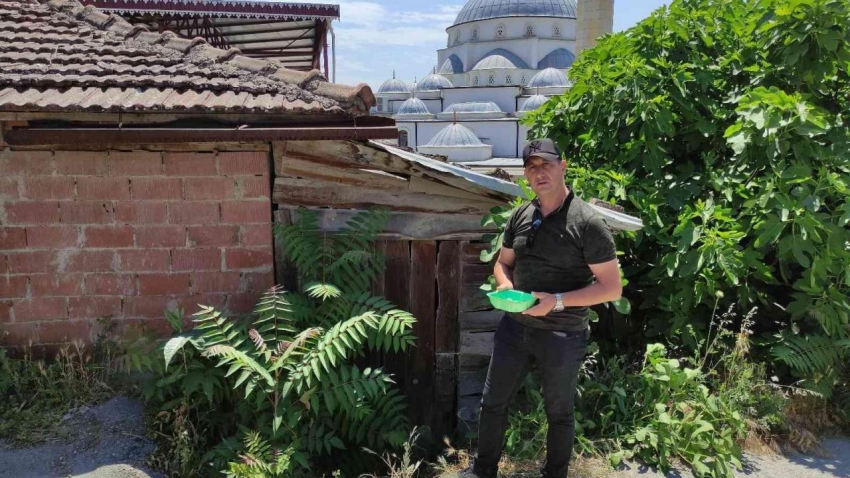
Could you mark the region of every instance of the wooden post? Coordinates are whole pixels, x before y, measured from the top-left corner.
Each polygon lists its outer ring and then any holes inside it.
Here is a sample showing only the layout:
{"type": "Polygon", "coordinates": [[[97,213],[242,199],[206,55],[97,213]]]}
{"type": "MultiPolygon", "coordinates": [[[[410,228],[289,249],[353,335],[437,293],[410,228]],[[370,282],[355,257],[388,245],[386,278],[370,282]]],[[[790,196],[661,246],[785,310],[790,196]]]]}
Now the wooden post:
{"type": "MultiPolygon", "coordinates": [[[[384,296],[402,310],[410,310],[410,241],[388,241],[386,245],[386,269],[384,287],[384,296]]],[[[384,355],[385,371],[393,375],[393,379],[400,387],[402,392],[407,393],[406,384],[406,353],[398,354],[391,352],[384,355]]]]}
{"type": "Polygon", "coordinates": [[[429,425],[433,423],[434,409],[434,372],[436,361],[435,353],[436,285],[437,249],[435,241],[412,241],[411,248],[410,312],[418,319],[412,330],[417,338],[415,347],[408,355],[407,391],[411,407],[411,419],[415,425],[429,425]]]}
{"type": "Polygon", "coordinates": [[[433,423],[435,440],[452,435],[456,427],[457,361],[459,326],[458,313],[461,275],[460,244],[455,241],[444,241],[439,244],[437,262],[437,281],[438,299],[437,314],[435,324],[435,344],[436,352],[435,375],[435,413],[433,423]]]}

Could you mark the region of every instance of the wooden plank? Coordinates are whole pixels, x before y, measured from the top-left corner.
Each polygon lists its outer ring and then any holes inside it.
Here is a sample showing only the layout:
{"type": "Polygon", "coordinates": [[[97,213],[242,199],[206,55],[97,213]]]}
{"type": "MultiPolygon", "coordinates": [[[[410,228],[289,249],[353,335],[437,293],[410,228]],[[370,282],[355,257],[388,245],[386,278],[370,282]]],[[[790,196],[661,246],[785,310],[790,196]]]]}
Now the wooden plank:
{"type": "Polygon", "coordinates": [[[496,330],[505,314],[505,311],[495,310],[484,310],[486,311],[464,312],[459,315],[459,324],[460,330],[465,332],[488,331],[492,331],[496,330]]]}
{"type": "Polygon", "coordinates": [[[486,264],[476,265],[464,264],[463,269],[463,283],[466,285],[479,286],[487,282],[489,277],[494,274],[494,268],[486,264]]]}
{"type": "Polygon", "coordinates": [[[492,309],[492,305],[487,297],[485,292],[480,289],[480,284],[471,285],[465,284],[461,286],[460,312],[466,312],[492,309]]]}
{"type": "MultiPolygon", "coordinates": [[[[388,220],[378,237],[384,240],[442,240],[478,239],[484,234],[494,232],[480,226],[481,216],[476,214],[442,214],[419,212],[392,211],[388,220]]],[[[321,230],[332,233],[338,231],[344,227],[352,217],[363,212],[359,210],[339,209],[311,209],[317,216],[318,225],[321,230]]],[[[293,217],[297,218],[298,208],[293,206],[287,206],[283,209],[290,210],[293,217]]]]}
{"type": "Polygon", "coordinates": [[[411,420],[414,425],[432,425],[434,417],[434,372],[436,361],[435,355],[436,285],[437,245],[432,241],[413,241],[411,245],[410,311],[417,320],[412,331],[417,338],[416,347],[408,352],[408,366],[407,387],[411,410],[411,420]]]}
{"type": "Polygon", "coordinates": [[[478,265],[487,265],[483,262],[480,259],[481,252],[490,248],[490,244],[481,242],[471,242],[464,245],[462,255],[462,259],[465,264],[478,265]]]}
{"type": "Polygon", "coordinates": [[[368,209],[375,206],[381,206],[400,211],[429,212],[463,214],[485,214],[493,204],[485,201],[476,201],[416,192],[402,191],[392,191],[346,185],[319,180],[278,177],[274,181],[273,201],[278,204],[329,207],[340,209],[368,209]]]}
{"type": "Polygon", "coordinates": [[[436,277],[437,281],[437,298],[438,302],[435,325],[435,347],[437,355],[437,362],[435,382],[435,403],[433,428],[435,438],[442,438],[451,434],[456,429],[455,410],[455,392],[457,387],[456,356],[459,341],[458,332],[458,319],[460,276],[460,243],[453,241],[444,241],[439,243],[438,249],[436,277]]]}
{"type": "MultiPolygon", "coordinates": [[[[386,267],[384,287],[385,297],[402,310],[409,310],[410,300],[410,243],[406,241],[392,241],[386,243],[386,267]]],[[[406,386],[406,353],[388,352],[384,357],[385,370],[392,375],[394,380],[400,387],[403,393],[407,393],[406,386]]]]}
{"type": "MultiPolygon", "coordinates": [[[[435,194],[473,200],[480,201],[485,197],[482,195],[462,190],[455,187],[446,185],[433,180],[415,176],[411,176],[409,183],[409,190],[415,192],[421,192],[431,194],[435,194]]],[[[492,204],[495,206],[503,205],[502,202],[493,200],[492,204]]]]}
{"type": "Polygon", "coordinates": [[[283,156],[276,156],[274,160],[276,176],[282,176],[321,179],[328,182],[368,187],[378,189],[400,191],[409,190],[409,181],[405,178],[382,172],[371,172],[349,167],[342,167],[334,165],[323,165],[319,166],[314,162],[298,158],[283,156]]]}
{"type": "Polygon", "coordinates": [[[477,431],[477,425],[479,420],[481,396],[468,396],[459,398],[458,403],[459,432],[463,434],[474,433],[477,431]]]}
{"type": "Polygon", "coordinates": [[[494,345],[494,338],[495,332],[462,332],[460,340],[460,354],[481,355],[490,356],[492,353],[494,345]]]}
{"type": "MultiPolygon", "coordinates": [[[[286,290],[293,291],[298,290],[298,274],[295,265],[287,259],[282,247],[277,242],[275,238],[273,250],[275,262],[275,277],[276,283],[280,285],[286,290]]],[[[293,223],[291,214],[287,211],[281,210],[274,212],[275,219],[275,223],[283,225],[290,225],[293,223]]]]}
{"type": "Polygon", "coordinates": [[[483,367],[476,370],[466,371],[460,372],[458,378],[458,396],[462,398],[468,396],[480,396],[483,392],[489,367],[483,367]]]}
{"type": "Polygon", "coordinates": [[[458,367],[459,373],[470,371],[475,371],[489,367],[490,355],[478,355],[460,354],[458,357],[458,367]]]}
{"type": "Polygon", "coordinates": [[[434,439],[442,441],[446,436],[450,437],[456,429],[456,405],[458,376],[457,367],[457,355],[453,353],[436,353],[435,382],[435,404],[434,419],[432,425],[434,439]]]}

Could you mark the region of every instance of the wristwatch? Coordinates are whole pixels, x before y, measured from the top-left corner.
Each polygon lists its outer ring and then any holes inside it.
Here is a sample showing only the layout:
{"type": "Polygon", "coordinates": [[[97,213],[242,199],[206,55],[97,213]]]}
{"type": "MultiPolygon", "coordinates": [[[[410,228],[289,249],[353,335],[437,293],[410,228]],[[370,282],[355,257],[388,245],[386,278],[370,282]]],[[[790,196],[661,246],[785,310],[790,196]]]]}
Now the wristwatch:
{"type": "Polygon", "coordinates": [[[557,293],[555,294],[556,304],[552,310],[555,312],[559,312],[563,311],[565,307],[564,306],[562,300],[562,295],[561,293],[557,293]]]}

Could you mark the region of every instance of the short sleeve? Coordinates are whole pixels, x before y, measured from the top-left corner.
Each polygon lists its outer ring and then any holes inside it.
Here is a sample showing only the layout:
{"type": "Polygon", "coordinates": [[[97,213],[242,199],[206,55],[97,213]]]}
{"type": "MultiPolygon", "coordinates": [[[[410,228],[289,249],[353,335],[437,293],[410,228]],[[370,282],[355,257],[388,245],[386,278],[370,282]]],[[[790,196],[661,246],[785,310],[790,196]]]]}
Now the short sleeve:
{"type": "Polygon", "coordinates": [[[515,235],[516,223],[516,219],[521,208],[517,208],[511,215],[508,220],[505,226],[503,234],[503,240],[502,245],[504,248],[513,249],[515,235]]]}
{"type": "Polygon", "coordinates": [[[612,234],[601,218],[595,213],[589,220],[586,226],[582,240],[583,247],[582,249],[585,262],[590,265],[604,263],[616,259],[616,248],[612,234]]]}

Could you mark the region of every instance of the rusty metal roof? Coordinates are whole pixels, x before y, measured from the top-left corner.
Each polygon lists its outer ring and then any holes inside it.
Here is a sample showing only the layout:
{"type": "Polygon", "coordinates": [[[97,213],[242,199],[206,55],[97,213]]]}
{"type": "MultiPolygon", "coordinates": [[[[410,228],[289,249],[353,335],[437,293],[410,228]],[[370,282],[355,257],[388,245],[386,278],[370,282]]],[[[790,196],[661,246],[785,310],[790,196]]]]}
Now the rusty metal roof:
{"type": "Polygon", "coordinates": [[[77,0],[0,0],[0,111],[29,112],[138,112],[207,113],[313,115],[329,117],[348,117],[367,114],[375,102],[371,89],[364,84],[353,87],[329,83],[319,70],[304,72],[285,68],[276,61],[246,57],[236,48],[224,50],[213,47],[201,38],[184,39],[171,32],[154,33],[142,26],[134,26],[114,14],[108,15],[92,6],[83,7],[77,0]]]}

